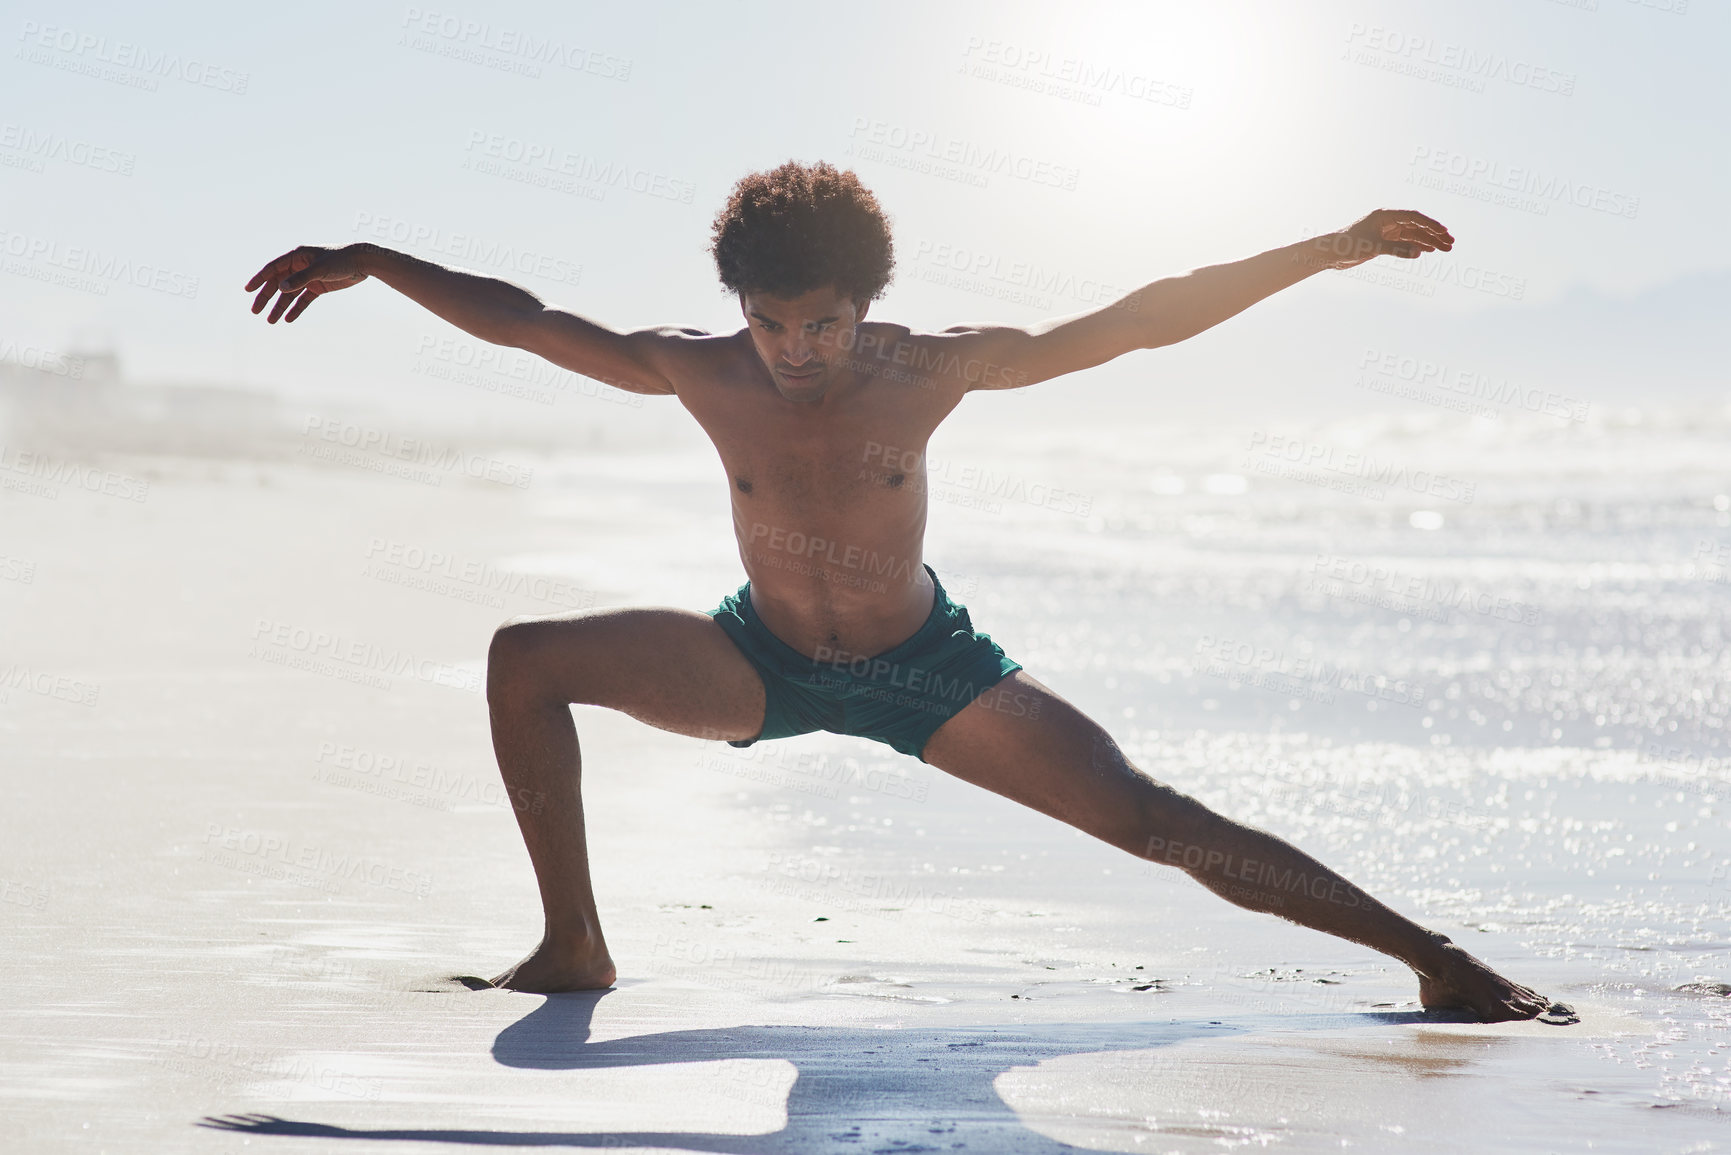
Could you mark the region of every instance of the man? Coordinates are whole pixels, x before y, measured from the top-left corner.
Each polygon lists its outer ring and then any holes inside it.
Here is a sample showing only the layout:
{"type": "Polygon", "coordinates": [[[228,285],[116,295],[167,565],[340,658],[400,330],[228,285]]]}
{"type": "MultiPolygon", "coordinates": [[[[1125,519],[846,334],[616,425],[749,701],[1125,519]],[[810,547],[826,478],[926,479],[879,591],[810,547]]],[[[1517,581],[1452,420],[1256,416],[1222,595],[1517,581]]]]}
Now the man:
{"type": "Polygon", "coordinates": [[[729,336],[668,327],[624,333],[549,306],[520,288],[366,244],[298,248],[266,265],[246,286],[271,322],[297,319],[317,297],[374,276],[479,339],[532,352],[559,366],[636,393],[676,396],[713,441],[727,475],[746,585],[708,614],[668,608],[628,608],[511,620],[490,645],[487,685],[494,748],[507,789],[545,795],[543,809],[516,812],[545,906],[545,935],[536,949],[494,984],[534,992],[605,988],[617,977],[600,928],[588,870],[573,703],[607,706],[669,731],[741,744],[821,730],[873,738],[959,777],[1044,812],[1132,853],[1175,865],[1229,901],[1364,944],[1413,968],[1425,1007],[1463,1007],[1486,1021],[1538,1017],[1549,1002],[1388,908],[1283,840],[1228,820],[1134,767],[1099,726],[1026,672],[974,626],[921,559],[926,516],[923,451],[932,432],[970,390],[1022,387],[1195,335],[1320,270],[1453,248],[1444,226],[1416,212],[1377,210],[1344,231],[1154,283],[1105,308],[1032,327],[958,327],[931,334],[865,318],[894,266],[890,228],[874,197],[851,172],[792,163],[741,179],[714,225],[712,249],[723,284],[737,295],[747,325],[729,336]]]}

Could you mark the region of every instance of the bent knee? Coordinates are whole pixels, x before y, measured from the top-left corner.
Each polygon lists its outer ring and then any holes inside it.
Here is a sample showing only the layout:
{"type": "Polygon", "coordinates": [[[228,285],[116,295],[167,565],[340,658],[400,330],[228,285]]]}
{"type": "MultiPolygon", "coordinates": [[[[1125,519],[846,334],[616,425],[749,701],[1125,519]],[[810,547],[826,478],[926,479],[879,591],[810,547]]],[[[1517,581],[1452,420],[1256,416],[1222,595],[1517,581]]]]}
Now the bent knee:
{"type": "Polygon", "coordinates": [[[574,666],[580,669],[586,663],[572,651],[583,647],[583,632],[576,622],[524,616],[510,618],[495,630],[488,650],[487,673],[487,695],[490,702],[559,698],[566,703],[581,700],[580,688],[570,685],[572,678],[560,674],[561,669],[574,666]]]}

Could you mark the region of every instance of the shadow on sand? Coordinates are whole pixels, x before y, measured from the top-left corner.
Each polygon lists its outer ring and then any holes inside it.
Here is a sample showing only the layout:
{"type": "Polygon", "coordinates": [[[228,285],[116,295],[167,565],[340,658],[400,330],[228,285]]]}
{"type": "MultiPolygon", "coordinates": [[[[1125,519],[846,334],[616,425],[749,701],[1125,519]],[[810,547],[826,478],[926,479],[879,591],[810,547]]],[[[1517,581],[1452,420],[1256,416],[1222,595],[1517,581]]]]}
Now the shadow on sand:
{"type": "MultiPolygon", "coordinates": [[[[1061,1023],[894,1030],[791,1026],[751,1026],[645,1034],[590,1044],[590,1022],[603,992],[547,996],[540,1007],[498,1034],[491,1053],[504,1066],[545,1070],[583,1070],[733,1059],[786,1060],[799,1072],[786,1101],[787,1125],[775,1133],[747,1135],[694,1132],[566,1132],[434,1129],[355,1129],[257,1114],[206,1118],[200,1126],[244,1134],[512,1146],[561,1146],[603,1149],[640,1146],[744,1155],[795,1155],[831,1149],[883,1152],[935,1152],[963,1148],[1039,1153],[1079,1150],[1034,1131],[997,1093],[993,1081],[1005,1071],[1075,1054],[1154,1049],[1191,1039],[1239,1034],[1244,1028],[1214,1022],[1061,1023]]],[[[1281,1017],[1284,1029],[1437,1021],[1438,1015],[1415,1012],[1281,1017]]]]}

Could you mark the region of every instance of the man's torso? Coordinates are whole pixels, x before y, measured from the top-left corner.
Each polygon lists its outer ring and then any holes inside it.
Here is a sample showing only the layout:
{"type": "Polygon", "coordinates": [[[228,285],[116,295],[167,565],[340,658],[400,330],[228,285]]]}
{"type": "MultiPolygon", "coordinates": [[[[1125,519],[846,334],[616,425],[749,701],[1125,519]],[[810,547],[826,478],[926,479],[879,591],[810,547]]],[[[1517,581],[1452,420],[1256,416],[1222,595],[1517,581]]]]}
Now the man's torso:
{"type": "MultiPolygon", "coordinates": [[[[678,396],[714,443],[726,472],[736,536],[758,614],[776,635],[803,654],[878,654],[910,636],[924,622],[932,606],[932,588],[921,561],[926,512],[925,448],[930,435],[965,393],[963,383],[898,370],[889,358],[858,359],[818,405],[790,401],[780,395],[744,333],[681,341],[674,368],[678,396]]],[[[899,326],[866,323],[858,331],[877,336],[881,344],[918,339],[899,326]]]]}

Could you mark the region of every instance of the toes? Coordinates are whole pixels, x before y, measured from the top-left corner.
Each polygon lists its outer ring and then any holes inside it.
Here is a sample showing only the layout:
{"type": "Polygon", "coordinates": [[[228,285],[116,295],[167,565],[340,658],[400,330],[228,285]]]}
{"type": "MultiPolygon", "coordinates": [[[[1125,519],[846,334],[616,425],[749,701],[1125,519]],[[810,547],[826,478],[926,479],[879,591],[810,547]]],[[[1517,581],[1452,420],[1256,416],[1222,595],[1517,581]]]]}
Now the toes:
{"type": "Polygon", "coordinates": [[[1571,1005],[1558,1002],[1551,1002],[1545,1009],[1536,1016],[1537,1020],[1552,1025],[1573,1025],[1580,1023],[1580,1016],[1571,1005]]]}

